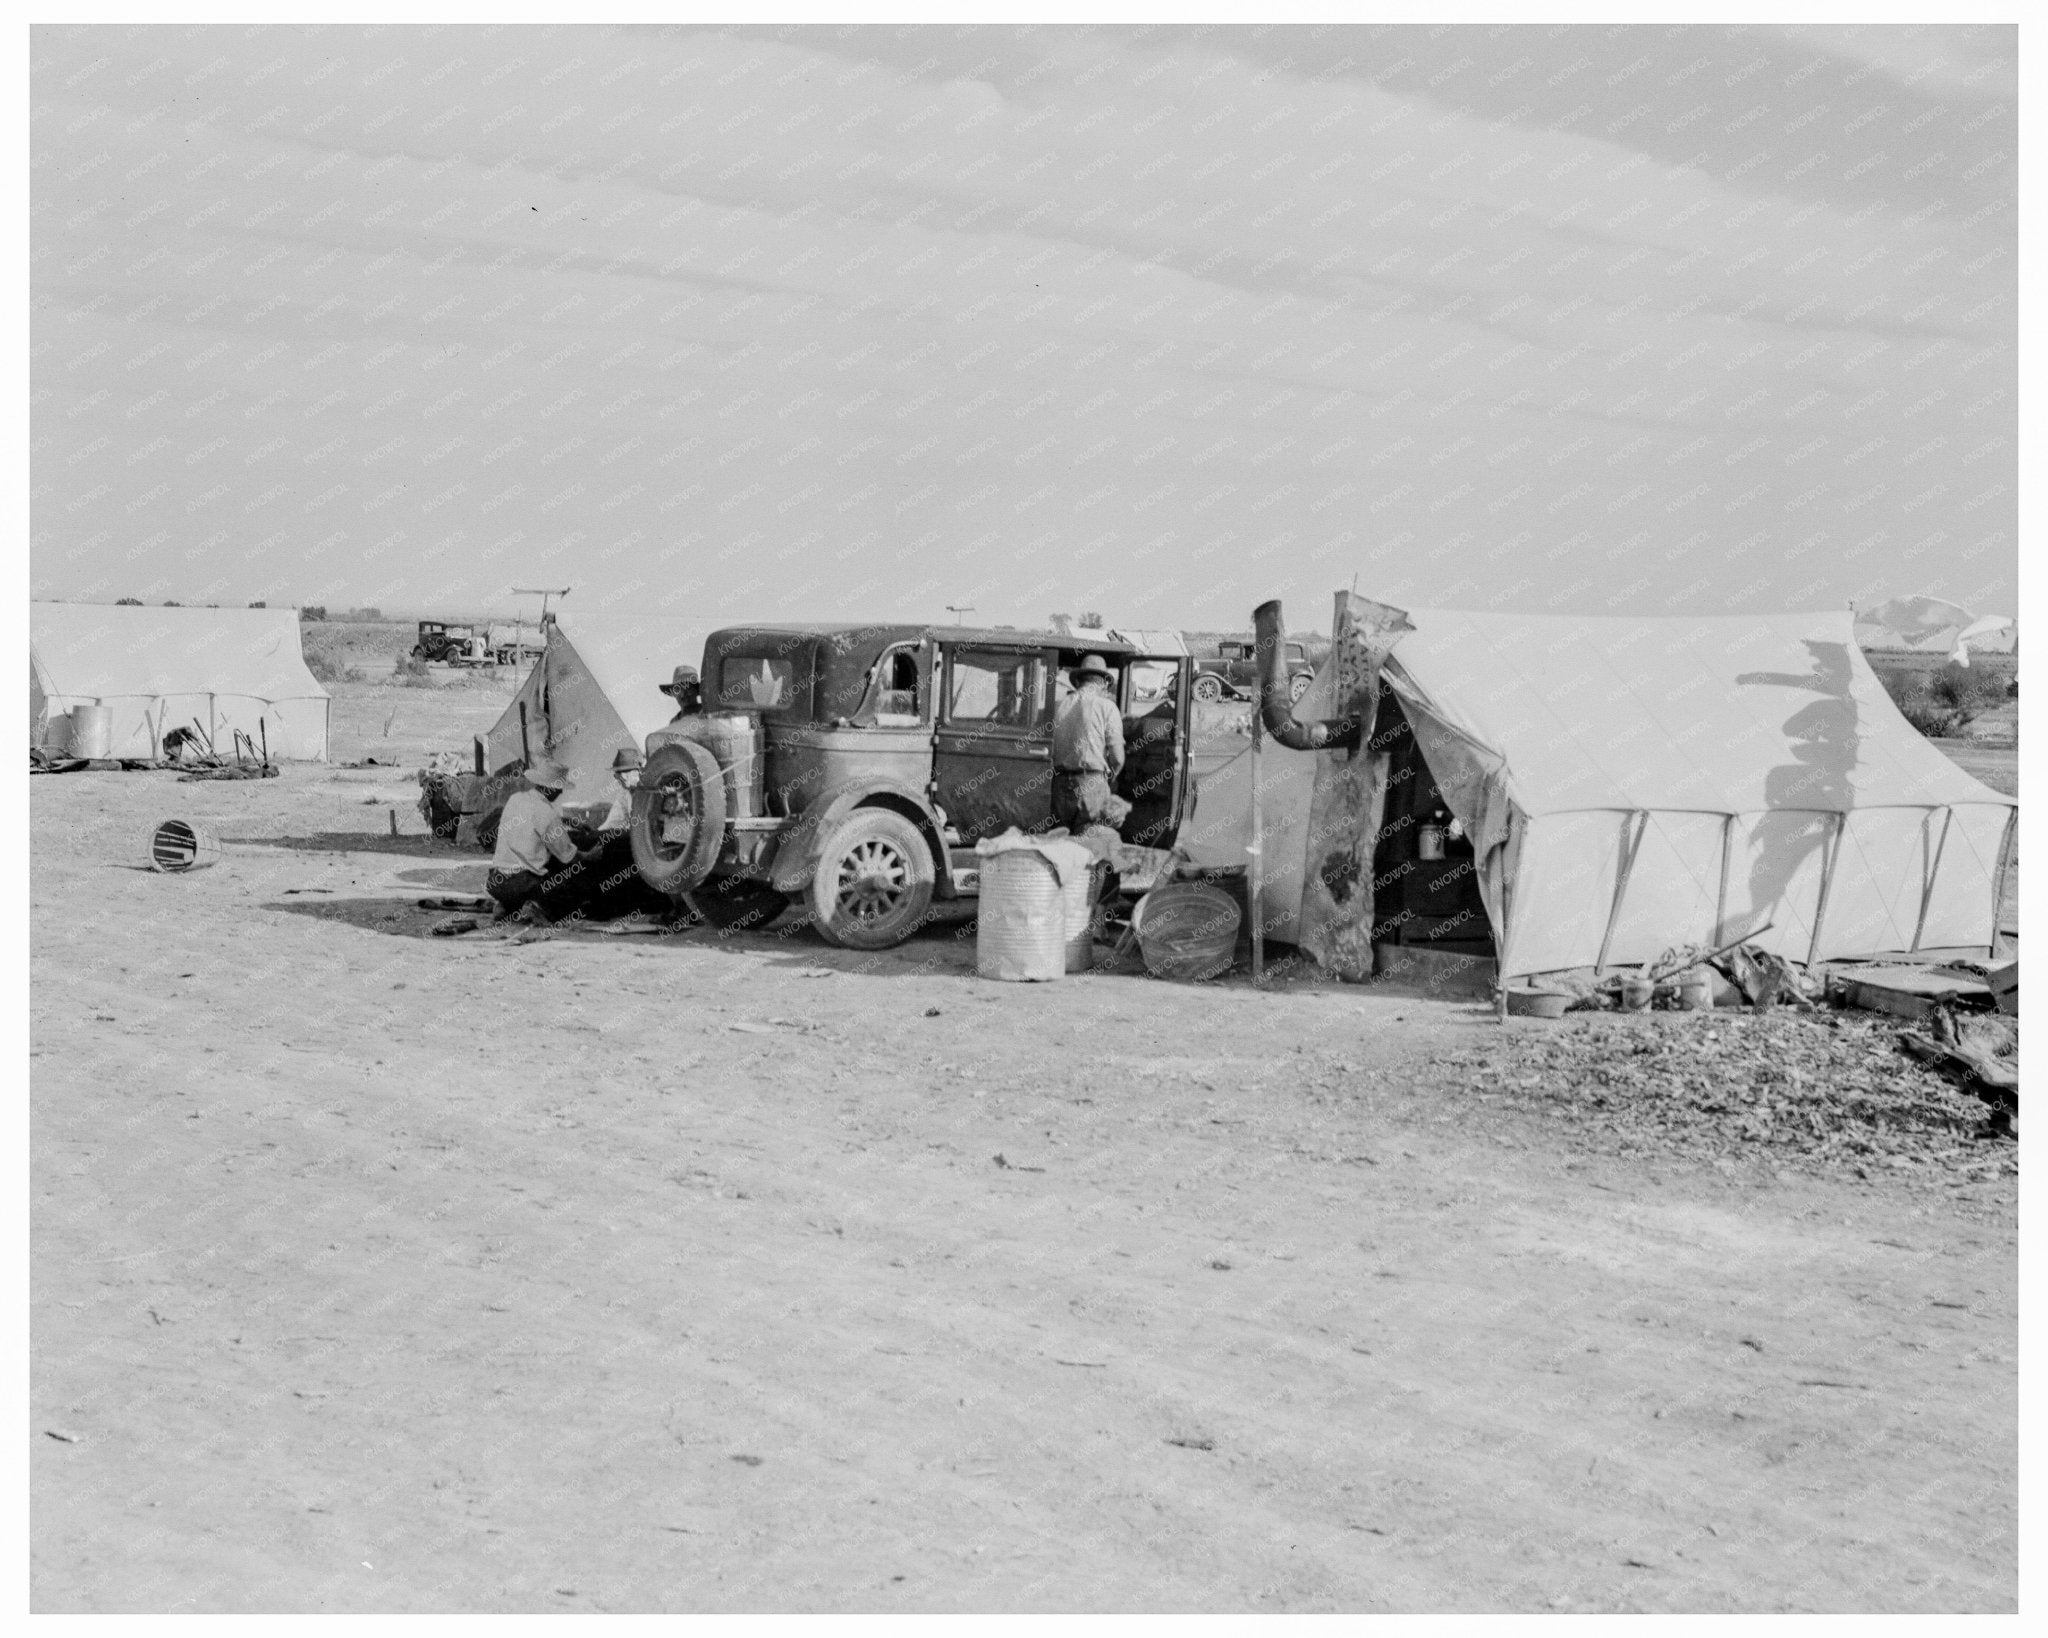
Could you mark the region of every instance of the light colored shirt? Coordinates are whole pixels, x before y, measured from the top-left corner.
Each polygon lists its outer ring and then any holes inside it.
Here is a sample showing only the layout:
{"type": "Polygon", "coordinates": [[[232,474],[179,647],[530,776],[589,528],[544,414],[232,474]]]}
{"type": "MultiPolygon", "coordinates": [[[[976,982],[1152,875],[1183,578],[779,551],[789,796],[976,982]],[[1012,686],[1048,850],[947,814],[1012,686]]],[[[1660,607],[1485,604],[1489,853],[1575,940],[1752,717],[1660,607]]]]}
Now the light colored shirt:
{"type": "Polygon", "coordinates": [[[1123,726],[1118,707],[1104,691],[1083,686],[1064,702],[1056,719],[1053,737],[1053,761],[1056,770],[1083,770],[1114,774],[1122,767],[1125,757],[1123,726]]]}
{"type": "Polygon", "coordinates": [[[555,861],[566,863],[575,857],[577,851],[554,804],[536,790],[515,791],[502,812],[492,867],[502,872],[527,871],[544,876],[555,861]]]}

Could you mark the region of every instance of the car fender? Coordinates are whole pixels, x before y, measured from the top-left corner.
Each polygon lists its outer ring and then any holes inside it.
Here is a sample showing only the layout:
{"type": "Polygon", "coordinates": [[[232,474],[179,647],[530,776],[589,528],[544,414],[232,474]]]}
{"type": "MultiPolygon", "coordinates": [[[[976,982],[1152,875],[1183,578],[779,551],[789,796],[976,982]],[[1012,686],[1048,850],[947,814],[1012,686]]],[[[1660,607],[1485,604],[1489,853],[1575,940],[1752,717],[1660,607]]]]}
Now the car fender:
{"type": "Polygon", "coordinates": [[[788,895],[806,892],[816,871],[823,850],[832,833],[851,812],[863,806],[885,806],[902,812],[916,823],[933,853],[939,896],[952,896],[953,889],[948,857],[937,816],[924,794],[895,781],[877,779],[844,786],[806,809],[794,825],[780,836],[771,873],[771,885],[788,895]]]}

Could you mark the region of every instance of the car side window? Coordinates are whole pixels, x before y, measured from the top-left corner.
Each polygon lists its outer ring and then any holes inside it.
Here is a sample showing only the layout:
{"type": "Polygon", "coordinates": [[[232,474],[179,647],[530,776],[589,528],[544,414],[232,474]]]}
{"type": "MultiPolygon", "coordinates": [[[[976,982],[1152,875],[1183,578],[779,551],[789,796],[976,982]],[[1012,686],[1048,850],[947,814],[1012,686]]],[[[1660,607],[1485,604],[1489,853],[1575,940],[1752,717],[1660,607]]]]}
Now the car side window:
{"type": "Polygon", "coordinates": [[[947,668],[946,715],[948,722],[1027,730],[1042,728],[1049,719],[1045,663],[1042,655],[956,649],[949,657],[947,668]]]}
{"type": "Polygon", "coordinates": [[[874,688],[874,709],[877,722],[888,725],[913,724],[922,718],[923,710],[918,663],[918,651],[913,645],[887,650],[876,664],[874,688]]]}

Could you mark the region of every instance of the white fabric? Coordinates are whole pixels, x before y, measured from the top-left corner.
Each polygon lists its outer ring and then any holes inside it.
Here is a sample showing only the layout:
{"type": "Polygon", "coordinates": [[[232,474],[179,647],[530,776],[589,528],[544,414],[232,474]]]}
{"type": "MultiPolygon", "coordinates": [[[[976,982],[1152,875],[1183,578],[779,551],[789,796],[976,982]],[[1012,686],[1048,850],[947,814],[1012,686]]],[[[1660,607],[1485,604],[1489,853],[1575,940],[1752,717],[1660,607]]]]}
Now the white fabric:
{"type": "Polygon", "coordinates": [[[1895,599],[1855,613],[1854,622],[1856,641],[1865,648],[1941,652],[1953,650],[1958,634],[1973,624],[1975,617],[1961,606],[1942,598],[1922,595],[1895,599]]]}
{"type": "Polygon", "coordinates": [[[618,749],[643,746],[647,736],[674,717],[674,698],[660,692],[678,666],[699,664],[706,633],[686,629],[674,620],[631,621],[584,613],[563,613],[549,626],[545,650],[502,716],[485,737],[487,771],[518,765],[521,755],[519,706],[526,705],[529,743],[534,756],[546,754],[563,763],[572,776],[564,798],[570,803],[611,803],[619,793],[611,768],[618,749]]]}
{"type": "MultiPolygon", "coordinates": [[[[1846,613],[1704,618],[1544,617],[1419,610],[1385,670],[1449,807],[1476,841],[1481,887],[1506,977],[1592,965],[1646,962],[1676,943],[1731,939],[1770,925],[1760,943],[1799,962],[1812,953],[1815,915],[1823,915],[1818,958],[1990,944],[2002,845],[2016,803],[1968,775],[1904,722],[1861,653],[1846,613]],[[1623,863],[1639,831],[1616,912],[1623,863]]],[[[1307,852],[1301,840],[1316,757],[1267,747],[1265,903],[1269,928],[1299,905],[1307,852]]],[[[1241,825],[1216,823],[1248,802],[1229,779],[1242,765],[1219,770],[1201,788],[1213,843],[1242,845],[1241,825]]],[[[1328,709],[1328,665],[1296,711],[1305,720],[1328,709]]]]}
{"type": "Polygon", "coordinates": [[[39,743],[55,743],[61,733],[57,720],[77,704],[103,704],[114,711],[111,756],[154,757],[168,729],[198,723],[223,754],[230,753],[237,728],[267,748],[274,760],[323,760],[327,757],[329,696],[304,664],[296,609],[203,609],[33,602],[30,608],[32,715],[39,688],[44,696],[39,720],[31,722],[39,743]]]}

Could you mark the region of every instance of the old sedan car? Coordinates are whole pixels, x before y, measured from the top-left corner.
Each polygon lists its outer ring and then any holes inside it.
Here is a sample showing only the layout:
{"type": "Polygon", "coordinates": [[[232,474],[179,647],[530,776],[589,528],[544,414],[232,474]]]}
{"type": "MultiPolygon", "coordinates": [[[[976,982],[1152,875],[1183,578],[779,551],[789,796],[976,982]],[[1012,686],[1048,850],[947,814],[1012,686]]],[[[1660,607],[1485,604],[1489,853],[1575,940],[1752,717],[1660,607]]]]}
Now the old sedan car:
{"type": "Polygon", "coordinates": [[[1186,744],[1193,662],[1086,634],[916,625],[780,625],[728,628],[707,639],[701,676],[701,706],[649,736],[633,802],[632,845],[642,879],[723,926],[761,925],[798,899],[828,942],[862,950],[898,945],[926,919],[933,901],[974,896],[980,881],[974,843],[1012,828],[1041,832],[1051,827],[1052,726],[1070,668],[1086,653],[1101,653],[1117,676],[1112,692],[1126,716],[1127,759],[1118,788],[1133,807],[1119,834],[1147,846],[1168,847],[1191,797],[1186,744]]]}
{"type": "MultiPolygon", "coordinates": [[[[1211,703],[1226,699],[1249,700],[1257,695],[1257,660],[1255,643],[1228,639],[1218,644],[1218,657],[1199,659],[1194,684],[1195,698],[1211,703]]],[[[1283,660],[1289,679],[1290,699],[1298,701],[1313,681],[1314,669],[1301,642],[1289,640],[1284,643],[1283,660]]]]}

